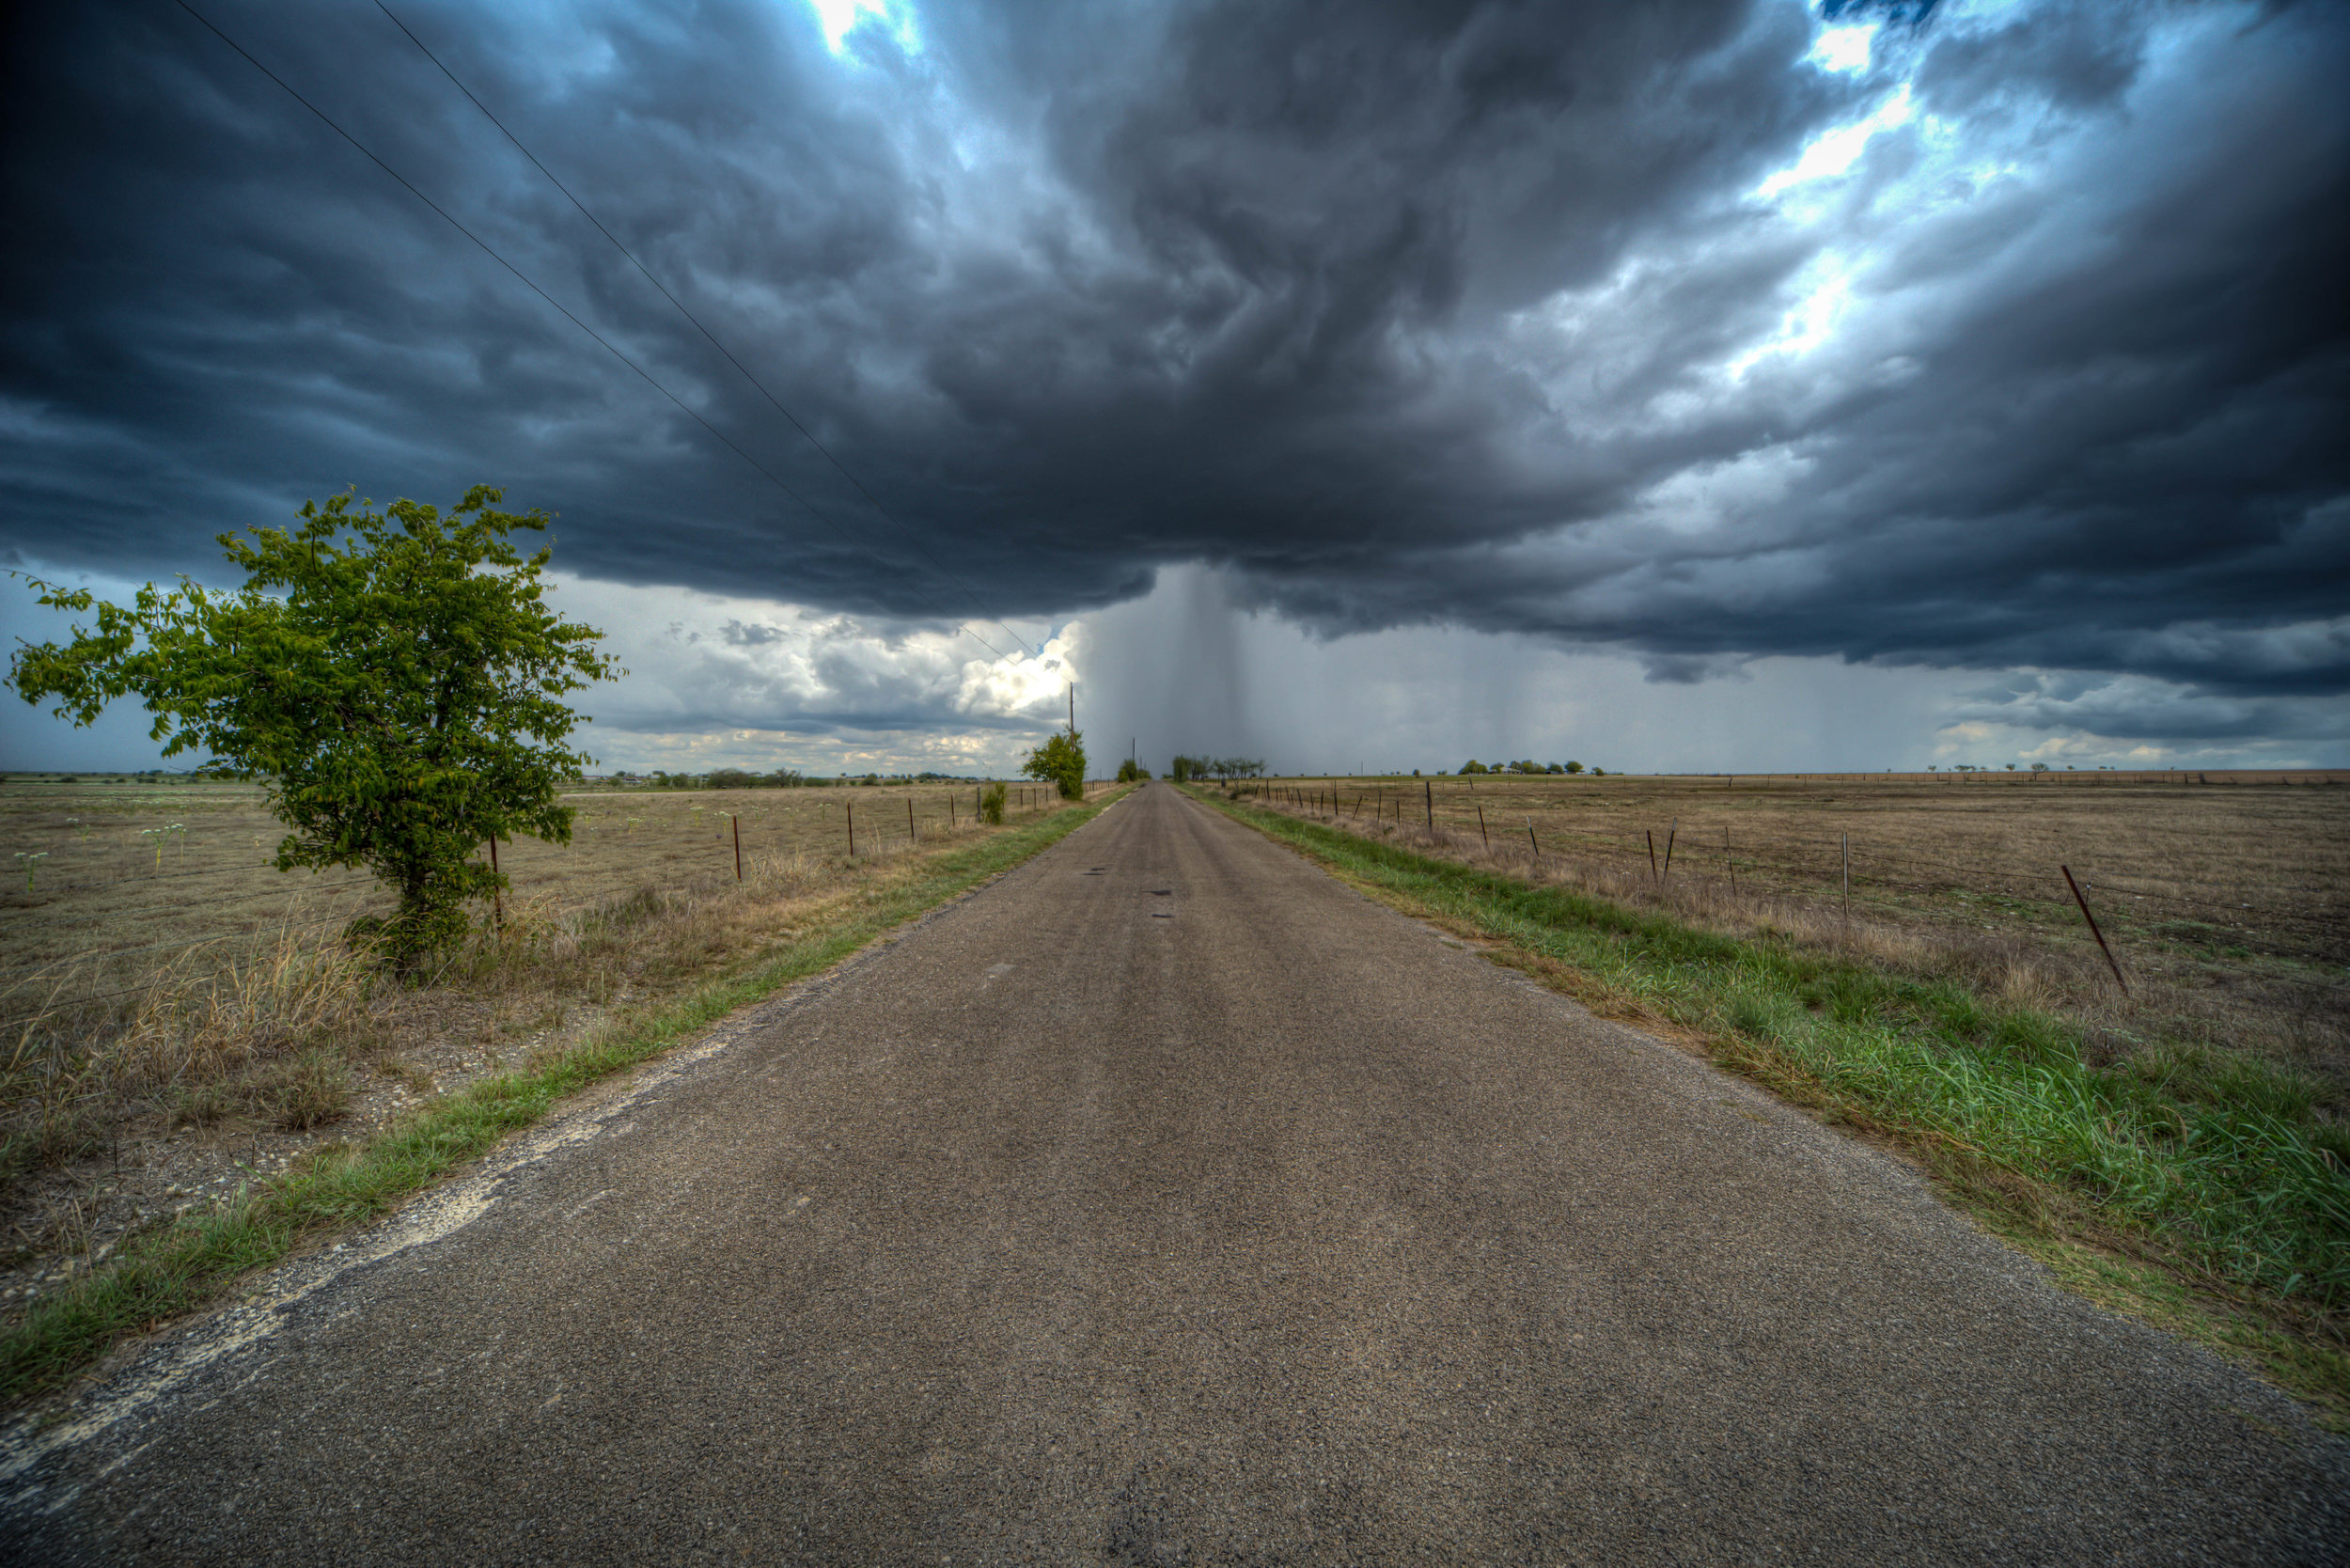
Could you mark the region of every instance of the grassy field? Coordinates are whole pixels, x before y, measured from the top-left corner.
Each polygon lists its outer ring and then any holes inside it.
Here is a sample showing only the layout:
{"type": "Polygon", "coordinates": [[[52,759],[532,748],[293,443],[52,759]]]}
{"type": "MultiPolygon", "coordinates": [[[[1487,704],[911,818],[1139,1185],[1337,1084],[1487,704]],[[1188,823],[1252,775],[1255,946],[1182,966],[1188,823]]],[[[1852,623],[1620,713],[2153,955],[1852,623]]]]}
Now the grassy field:
{"type": "Polygon", "coordinates": [[[969,785],[716,792],[582,790],[573,844],[502,843],[499,863],[514,882],[501,918],[420,986],[389,985],[338,940],[350,918],[387,906],[372,881],[357,873],[279,873],[268,862],[281,831],[251,787],[186,782],[70,782],[16,777],[0,786],[0,839],[24,859],[0,909],[0,1311],[22,1310],[174,1215],[203,1212],[248,1184],[298,1168],[326,1147],[379,1136],[429,1105],[523,1066],[728,972],[857,921],[945,865],[1070,815],[1043,788],[1015,785],[1003,827],[979,823],[969,785]]]}
{"type": "MultiPolygon", "coordinates": [[[[284,828],[265,811],[261,791],[248,785],[14,776],[0,786],[0,872],[13,872],[0,882],[0,1023],[184,976],[273,941],[284,931],[331,928],[389,905],[369,876],[351,871],[278,873],[273,860],[284,828]]],[[[733,818],[738,817],[746,866],[846,855],[853,824],[861,854],[899,852],[914,832],[930,843],[974,826],[974,787],[920,786],[719,792],[582,790],[566,797],[578,810],[573,843],[564,848],[524,839],[497,850],[519,901],[550,899],[568,912],[650,884],[668,887],[734,875],[733,818]]],[[[1045,791],[1013,786],[1013,821],[1042,807],[1045,791]]]]}
{"type": "Polygon", "coordinates": [[[2125,1050],[2148,1031],[2255,1049],[2350,1085],[2350,791],[2348,775],[2000,775],[1575,778],[1493,776],[1418,780],[1283,779],[1253,787],[1253,800],[1379,836],[1426,832],[1430,800],[1443,844],[1496,867],[1557,876],[1612,897],[1653,902],[1743,931],[1765,925],[1910,967],[1964,971],[1988,991],[2020,1003],[2092,1010],[2113,1037],[2100,1047],[2125,1050]],[[2134,994],[2123,998],[2060,869],[2069,865],[2134,994]]]}

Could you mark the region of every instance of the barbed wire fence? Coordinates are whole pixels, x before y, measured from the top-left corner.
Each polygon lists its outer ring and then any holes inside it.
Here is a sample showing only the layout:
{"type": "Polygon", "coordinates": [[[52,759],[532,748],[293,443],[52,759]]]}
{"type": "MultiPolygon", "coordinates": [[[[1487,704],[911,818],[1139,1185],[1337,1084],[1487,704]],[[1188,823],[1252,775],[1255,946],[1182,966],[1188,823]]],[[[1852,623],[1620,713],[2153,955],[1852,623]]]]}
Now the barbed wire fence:
{"type": "MultiPolygon", "coordinates": [[[[2143,870],[2057,860],[2038,870],[1984,860],[1965,864],[1928,855],[1887,850],[1858,837],[1772,833],[1763,846],[1745,848],[1700,839],[1694,823],[1676,846],[1685,875],[1708,875],[1716,864],[1728,883],[1767,872],[1782,885],[1744,890],[1777,897],[1841,897],[1887,912],[1915,917],[1918,906],[1867,896],[1872,889],[1995,900],[2070,913],[2076,904],[2061,875],[2067,862],[2081,875],[2082,887],[2110,899],[2153,903],[2228,933],[2237,945],[2275,957],[2330,964],[2350,957],[2350,923],[2343,920],[2341,887],[2284,884],[2272,889],[2327,901],[2319,908],[2294,908],[2226,896],[2217,889],[2178,890],[2176,872],[2154,872],[2173,887],[2152,886],[2143,870]],[[1807,849],[1819,852],[1817,860],[1792,858],[1807,849]]],[[[1528,820],[1509,826],[1479,818],[1480,805],[1424,779],[1415,787],[1270,783],[1239,786],[1234,792],[1292,814],[1408,836],[1416,831],[1434,848],[1483,851],[1530,863],[1581,855],[1665,886],[1679,867],[1650,855],[1667,855],[1670,818],[1638,832],[1536,823],[1515,802],[1510,808],[1528,820]]],[[[1882,781],[1882,776],[1778,776],[1858,784],[1882,781]]],[[[2122,904],[2115,911],[2136,918],[2146,912],[2122,904]]],[[[1716,832],[1726,824],[1708,817],[1703,831],[1716,832]]]]}

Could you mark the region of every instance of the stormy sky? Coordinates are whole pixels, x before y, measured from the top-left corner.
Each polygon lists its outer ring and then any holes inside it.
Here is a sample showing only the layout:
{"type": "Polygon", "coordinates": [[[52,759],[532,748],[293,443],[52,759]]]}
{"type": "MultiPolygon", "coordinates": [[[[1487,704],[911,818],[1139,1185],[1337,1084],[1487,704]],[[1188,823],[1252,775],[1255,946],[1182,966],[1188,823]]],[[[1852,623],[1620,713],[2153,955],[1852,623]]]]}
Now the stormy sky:
{"type": "MultiPolygon", "coordinates": [[[[174,572],[222,581],[215,532],[285,522],[302,499],[340,490],[447,502],[478,481],[556,513],[557,604],[605,630],[632,675],[583,699],[609,766],[1005,769],[1077,697],[1096,754],[1249,751],[1283,768],[1452,767],[1471,754],[1697,771],[1996,763],[2350,764],[2350,11],[2328,5],[1619,3],[755,3],[478,6],[400,0],[104,0],[18,18],[5,52],[6,248],[0,318],[0,563],[112,590],[174,572]]],[[[0,766],[146,765],[135,712],[78,736],[10,698],[0,705],[0,766]]],[[[39,640],[63,629],[11,583],[0,630],[39,640]]]]}

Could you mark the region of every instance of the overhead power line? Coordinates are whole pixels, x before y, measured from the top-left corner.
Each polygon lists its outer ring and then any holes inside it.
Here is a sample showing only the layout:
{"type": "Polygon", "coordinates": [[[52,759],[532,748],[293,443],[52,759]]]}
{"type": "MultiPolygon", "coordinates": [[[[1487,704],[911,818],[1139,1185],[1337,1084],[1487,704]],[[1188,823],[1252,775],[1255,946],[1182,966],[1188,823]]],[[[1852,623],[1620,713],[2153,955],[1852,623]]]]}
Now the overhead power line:
{"type": "MultiPolygon", "coordinates": [[[[921,542],[918,537],[896,518],[811,431],[744,364],[559,178],[556,176],[383,0],[375,0],[379,9],[498,131],[701,335],[871,507],[939,576],[958,588],[978,607],[979,597],[921,542]]],[[[1024,645],[1026,640],[995,617],[985,617],[1024,645]]]]}
{"type": "MultiPolygon", "coordinates": [[[[621,362],[808,513],[862,552],[864,548],[853,534],[821,510],[669,389],[643,367],[554,298],[494,247],[426,195],[390,165],[184,0],[175,0],[181,8],[473,243],[580,330],[621,362]]],[[[953,621],[957,629],[1000,658],[1009,657],[962,621],[953,621]]]]}

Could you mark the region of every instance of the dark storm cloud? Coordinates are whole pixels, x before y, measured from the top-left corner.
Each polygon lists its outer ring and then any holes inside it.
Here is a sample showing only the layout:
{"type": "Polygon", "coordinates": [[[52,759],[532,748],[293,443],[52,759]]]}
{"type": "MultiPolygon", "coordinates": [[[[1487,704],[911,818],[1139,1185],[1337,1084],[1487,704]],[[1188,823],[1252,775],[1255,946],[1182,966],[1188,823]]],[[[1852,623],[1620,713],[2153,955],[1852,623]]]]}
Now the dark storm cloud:
{"type": "MultiPolygon", "coordinates": [[[[1277,5],[935,7],[909,46],[868,24],[838,60],[797,4],[528,10],[394,8],[844,460],[918,544],[870,510],[369,5],[285,8],[219,2],[221,25],[841,525],[819,525],[173,7],[58,8],[10,49],[1,541],[28,557],[134,572],[206,566],[214,529],[280,520],[295,499],[342,486],[446,499],[483,478],[556,510],[568,571],[903,617],[1042,614],[1135,595],[1169,562],[1218,562],[1261,604],[1325,633],[1439,621],[1627,649],[1660,681],[1703,680],[1763,653],[2130,673],[2207,707],[2294,733],[2291,699],[2350,690],[2350,113],[2342,13],[2042,5],[1986,21],[1910,6],[1855,75],[1806,65],[1815,24],[1796,5],[1277,5]],[[1757,187],[1907,82],[1914,109],[1792,209],[1757,187]],[[1754,353],[1836,277],[1843,317],[1818,345],[1754,353]]],[[[2026,727],[2118,707],[2013,690],[1985,704],[2026,727]]]]}

